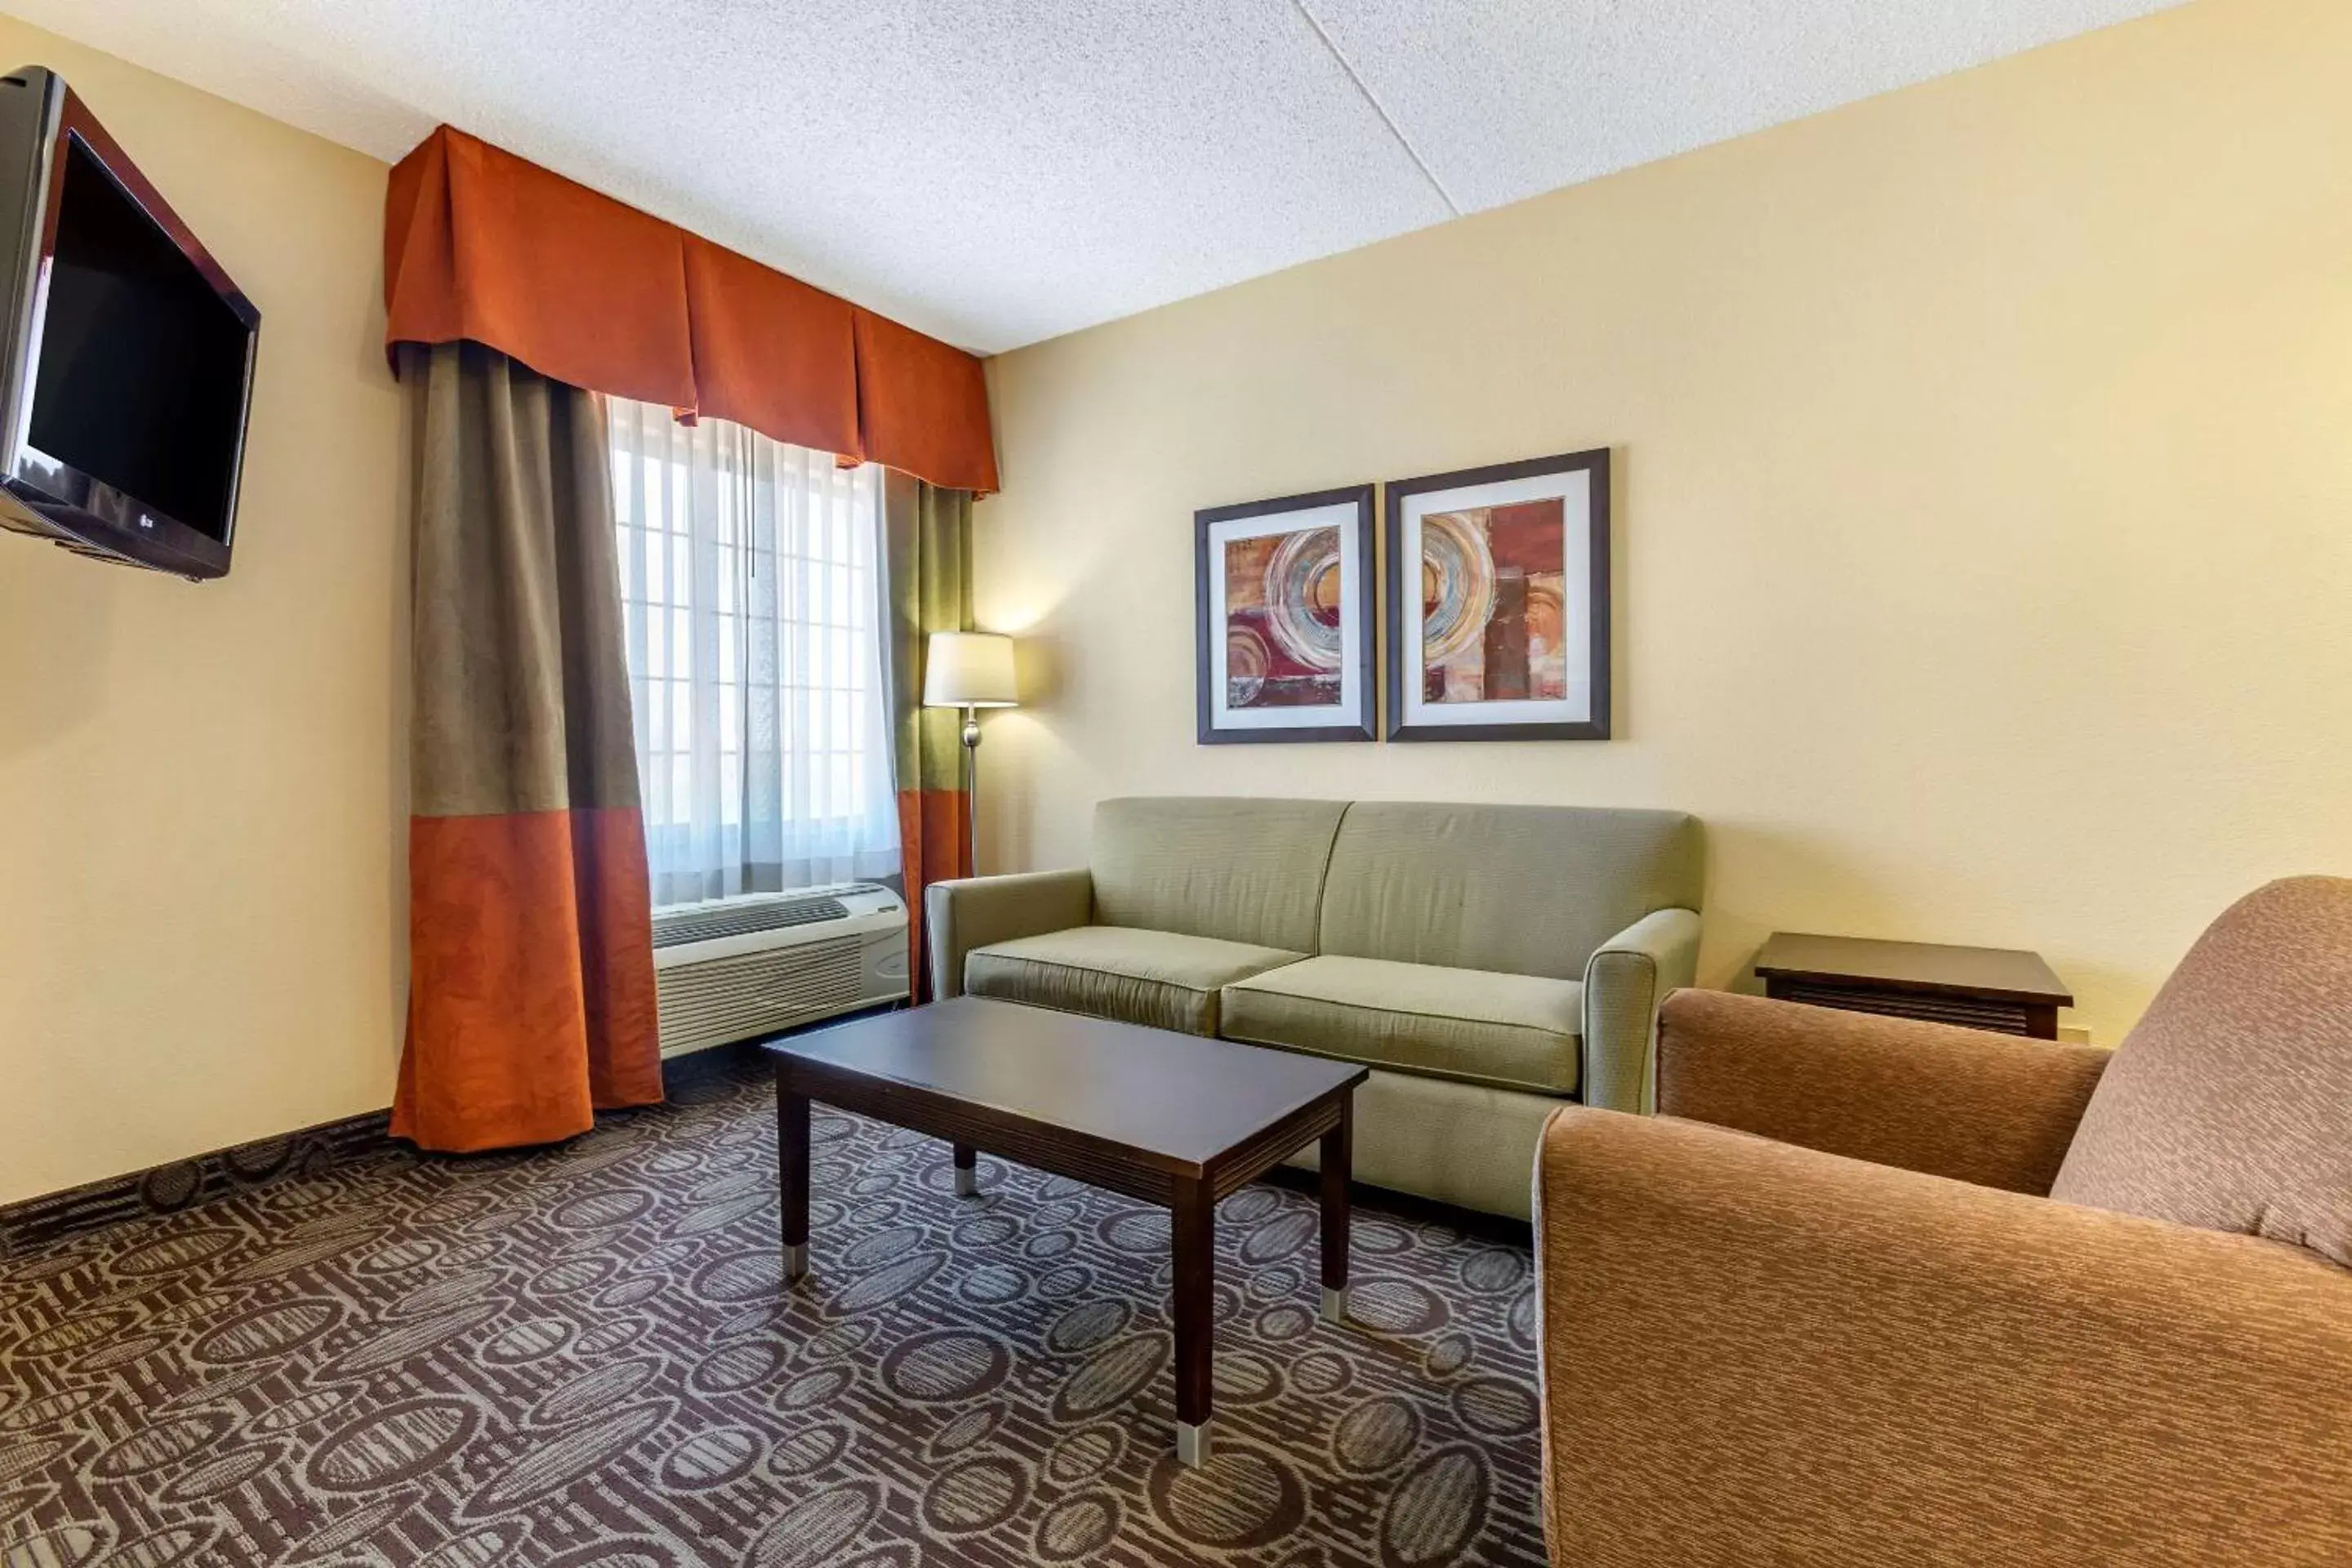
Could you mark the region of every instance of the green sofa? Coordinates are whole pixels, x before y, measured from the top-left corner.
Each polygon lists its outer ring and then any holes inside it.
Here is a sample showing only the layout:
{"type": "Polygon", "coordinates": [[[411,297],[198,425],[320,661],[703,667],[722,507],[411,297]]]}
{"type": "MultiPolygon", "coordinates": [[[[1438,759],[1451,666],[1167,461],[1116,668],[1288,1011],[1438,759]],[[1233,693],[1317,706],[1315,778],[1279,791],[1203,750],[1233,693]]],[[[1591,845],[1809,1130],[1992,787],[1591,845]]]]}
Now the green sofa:
{"type": "Polygon", "coordinates": [[[1664,811],[1197,797],[1107,800],[1097,808],[1087,868],[946,880],[926,890],[927,941],[934,995],[976,994],[1356,1060],[1373,1069],[1356,1099],[1354,1174],[1361,1181],[1506,1216],[1528,1217],[1533,1156],[1545,1116],[1562,1100],[1636,1112],[1651,1106],[1656,1005],[1668,990],[1694,982],[1704,867],[1696,819],[1664,811]]]}

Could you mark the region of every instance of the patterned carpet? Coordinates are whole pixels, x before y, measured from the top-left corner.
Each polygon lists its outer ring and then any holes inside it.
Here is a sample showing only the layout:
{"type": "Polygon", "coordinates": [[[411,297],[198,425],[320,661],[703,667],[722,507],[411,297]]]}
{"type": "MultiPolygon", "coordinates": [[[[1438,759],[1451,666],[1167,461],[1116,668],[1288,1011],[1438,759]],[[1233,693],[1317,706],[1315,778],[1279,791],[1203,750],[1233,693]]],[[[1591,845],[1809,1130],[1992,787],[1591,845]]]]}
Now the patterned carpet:
{"type": "Polygon", "coordinates": [[[772,1090],[739,1066],[554,1153],[457,1161],[381,1160],[58,1244],[0,1268],[0,1568],[164,1568],[168,1564],[604,1568],[1105,1564],[1352,1568],[1541,1563],[1528,1255],[1442,1226],[1359,1211],[1354,1234],[1357,1326],[1338,1331],[1316,1319],[1315,1209],[1304,1194],[1255,1186],[1220,1210],[1217,1451],[1203,1471],[1174,1464],[1165,1215],[1129,1201],[982,1157],[981,1197],[956,1200],[944,1144],[818,1110],[812,1279],[778,1292],[772,1090]]]}

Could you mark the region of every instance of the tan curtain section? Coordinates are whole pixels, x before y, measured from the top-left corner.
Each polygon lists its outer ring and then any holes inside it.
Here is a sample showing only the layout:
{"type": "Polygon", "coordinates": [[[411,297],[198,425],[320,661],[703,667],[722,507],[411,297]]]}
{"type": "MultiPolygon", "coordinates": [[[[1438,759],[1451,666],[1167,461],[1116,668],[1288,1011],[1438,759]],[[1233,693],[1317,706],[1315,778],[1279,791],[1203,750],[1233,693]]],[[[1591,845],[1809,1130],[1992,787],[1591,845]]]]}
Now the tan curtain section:
{"type": "Polygon", "coordinates": [[[969,629],[971,608],[970,542],[972,495],[890,472],[885,481],[885,540],[890,614],[891,716],[905,887],[910,915],[910,963],[919,1001],[929,996],[928,966],[923,963],[922,889],[931,882],[971,874],[972,863],[958,710],[922,707],[923,658],[929,633],[969,629]]]}
{"type": "Polygon", "coordinates": [[[595,1110],[661,1099],[648,891],[616,576],[614,508],[602,411],[589,393],[543,377],[499,353],[469,342],[399,348],[415,432],[410,1009],[392,1131],[430,1149],[466,1151],[550,1142],[587,1131],[595,1110]]]}

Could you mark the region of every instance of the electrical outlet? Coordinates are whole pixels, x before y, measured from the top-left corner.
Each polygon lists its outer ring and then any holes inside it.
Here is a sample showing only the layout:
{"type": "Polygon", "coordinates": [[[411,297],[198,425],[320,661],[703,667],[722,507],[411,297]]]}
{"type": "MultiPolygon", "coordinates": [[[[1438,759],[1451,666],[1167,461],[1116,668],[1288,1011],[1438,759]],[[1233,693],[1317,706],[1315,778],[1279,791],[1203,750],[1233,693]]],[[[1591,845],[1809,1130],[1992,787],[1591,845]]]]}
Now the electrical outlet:
{"type": "Polygon", "coordinates": [[[2060,1025],[2057,1029],[2057,1038],[2059,1042],[2089,1045],[2093,1043],[2092,1033],[2086,1026],[2074,1025],[2060,1025]]]}

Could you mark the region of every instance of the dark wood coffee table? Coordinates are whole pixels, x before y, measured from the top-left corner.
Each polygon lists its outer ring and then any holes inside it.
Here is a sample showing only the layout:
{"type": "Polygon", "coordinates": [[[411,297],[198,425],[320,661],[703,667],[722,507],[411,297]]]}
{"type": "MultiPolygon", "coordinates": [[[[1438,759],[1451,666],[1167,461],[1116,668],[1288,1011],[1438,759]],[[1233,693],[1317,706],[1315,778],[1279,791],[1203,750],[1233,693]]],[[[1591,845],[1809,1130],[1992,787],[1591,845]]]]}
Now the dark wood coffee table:
{"type": "Polygon", "coordinates": [[[1368,1072],[1353,1064],[986,999],[961,997],[771,1043],[777,1080],[784,1278],[794,1281],[808,1272],[810,1107],[813,1100],[950,1141],[961,1194],[971,1194],[977,1151],[1122,1194],[1171,1210],[1179,1458],[1189,1466],[1205,1462],[1211,1443],[1214,1205],[1309,1142],[1320,1139],[1322,1313],[1334,1322],[1346,1317],[1352,1091],[1368,1072]]]}

